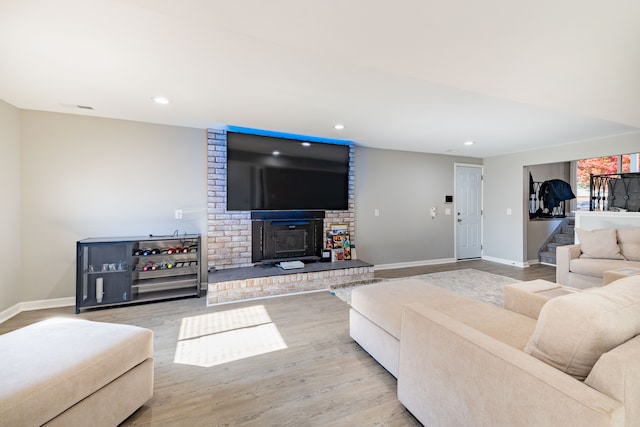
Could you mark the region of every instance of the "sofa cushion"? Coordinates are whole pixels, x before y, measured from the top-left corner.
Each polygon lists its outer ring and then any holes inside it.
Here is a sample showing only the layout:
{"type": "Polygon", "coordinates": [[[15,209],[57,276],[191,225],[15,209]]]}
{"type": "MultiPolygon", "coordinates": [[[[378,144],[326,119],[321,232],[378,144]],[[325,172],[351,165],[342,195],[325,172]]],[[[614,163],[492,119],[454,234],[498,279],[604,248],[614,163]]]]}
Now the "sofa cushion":
{"type": "Polygon", "coordinates": [[[543,306],[534,332],[524,350],[535,357],[580,380],[584,380],[601,355],[632,338],[640,333],[640,276],[632,276],[617,281],[606,287],[589,289],[582,292],[559,297],[552,299],[543,306]]]}
{"type": "Polygon", "coordinates": [[[464,297],[418,279],[403,279],[386,281],[356,288],[352,291],[351,302],[352,308],[394,337],[400,339],[402,313],[402,307],[408,303],[420,302],[460,321],[515,348],[523,350],[535,327],[535,320],[484,302],[464,297]]]}
{"type": "Polygon", "coordinates": [[[574,273],[592,277],[603,278],[605,270],[614,270],[622,268],[640,268],[640,262],[635,262],[623,260],[601,259],[577,258],[570,261],[570,265],[569,268],[571,273],[574,273]]]}
{"type": "Polygon", "coordinates": [[[617,235],[618,243],[621,249],[621,253],[627,260],[634,261],[640,261],[640,229],[617,229],[617,235]]]}
{"type": "Polygon", "coordinates": [[[433,298],[433,290],[429,287],[425,288],[427,282],[415,279],[396,281],[387,281],[356,287],[351,293],[351,307],[397,339],[400,339],[402,305],[424,298],[433,298]]]}
{"type": "Polygon", "coordinates": [[[625,259],[620,252],[620,248],[617,241],[617,236],[616,229],[585,230],[577,228],[575,230],[578,237],[582,253],[579,257],[584,258],[615,259],[625,259]]]}

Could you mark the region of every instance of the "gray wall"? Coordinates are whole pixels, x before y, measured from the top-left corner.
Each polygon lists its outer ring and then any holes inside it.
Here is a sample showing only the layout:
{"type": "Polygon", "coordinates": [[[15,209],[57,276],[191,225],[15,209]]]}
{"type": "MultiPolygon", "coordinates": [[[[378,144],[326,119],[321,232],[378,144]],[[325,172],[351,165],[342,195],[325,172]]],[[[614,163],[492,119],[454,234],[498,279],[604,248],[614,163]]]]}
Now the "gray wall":
{"type": "MultiPolygon", "coordinates": [[[[149,234],[170,234],[174,231],[206,233],[206,130],[71,115],[20,110],[0,101],[0,141],[3,151],[0,161],[3,207],[0,211],[0,221],[6,227],[0,251],[4,266],[0,278],[0,311],[23,302],[75,296],[75,241],[87,237],[149,234]],[[174,220],[173,213],[177,207],[185,211],[184,220],[174,220]]],[[[484,164],[484,257],[517,264],[526,262],[526,207],[524,166],[638,151],[640,132],[610,138],[517,154],[480,159],[362,148],[356,148],[356,220],[358,257],[376,264],[407,264],[452,259],[454,255],[454,216],[445,216],[444,196],[453,193],[454,163],[484,164]],[[434,205],[439,215],[432,221],[428,211],[434,205]],[[512,208],[513,215],[506,215],[506,208],[512,208]],[[374,217],[374,209],[379,209],[380,215],[374,217]]]]}
{"type": "Polygon", "coordinates": [[[2,242],[0,246],[0,259],[2,263],[0,270],[0,312],[20,302],[21,286],[20,262],[21,242],[20,231],[21,227],[20,169],[20,110],[0,100],[0,148],[3,152],[0,156],[0,197],[2,201],[0,212],[0,223],[2,227],[2,242]]]}
{"type": "Polygon", "coordinates": [[[75,242],[88,237],[106,237],[172,234],[176,229],[181,234],[195,232],[206,234],[206,134],[204,130],[36,111],[22,111],[21,145],[22,149],[22,270],[21,301],[32,301],[75,296],[75,242]],[[185,209],[184,220],[173,219],[175,208],[185,209]]]}
{"type": "Polygon", "coordinates": [[[524,166],[528,165],[571,161],[586,158],[637,152],[640,145],[640,132],[636,132],[617,136],[597,139],[521,153],[491,157],[483,159],[485,176],[484,187],[484,246],[483,257],[517,265],[526,265],[527,245],[525,227],[528,214],[527,200],[525,196],[528,186],[528,174],[524,174],[524,166]],[[506,215],[507,208],[512,208],[512,215],[506,215]]]}
{"type": "Polygon", "coordinates": [[[571,184],[570,179],[570,162],[559,162],[557,163],[552,163],[540,165],[532,165],[528,167],[534,180],[538,182],[542,182],[553,179],[562,179],[571,184]]]}
{"type": "Polygon", "coordinates": [[[454,257],[454,215],[445,216],[445,208],[453,208],[453,204],[444,205],[444,196],[454,194],[454,163],[481,164],[481,159],[356,147],[355,161],[356,189],[356,211],[357,257],[377,265],[412,263],[420,263],[424,261],[449,260],[454,257]],[[437,208],[437,216],[433,220],[430,215],[431,206],[437,208]],[[375,208],[379,210],[379,216],[374,215],[375,208]]]}

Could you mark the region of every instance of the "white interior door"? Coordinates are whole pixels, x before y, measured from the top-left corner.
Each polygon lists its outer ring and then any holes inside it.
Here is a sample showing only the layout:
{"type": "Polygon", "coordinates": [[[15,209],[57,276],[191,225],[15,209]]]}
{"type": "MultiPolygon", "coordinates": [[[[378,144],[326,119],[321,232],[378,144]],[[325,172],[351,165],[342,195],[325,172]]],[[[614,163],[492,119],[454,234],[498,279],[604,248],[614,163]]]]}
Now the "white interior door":
{"type": "Polygon", "coordinates": [[[454,197],[455,211],[456,259],[461,259],[480,258],[482,254],[482,168],[478,166],[467,166],[455,165],[455,193],[454,197]]]}

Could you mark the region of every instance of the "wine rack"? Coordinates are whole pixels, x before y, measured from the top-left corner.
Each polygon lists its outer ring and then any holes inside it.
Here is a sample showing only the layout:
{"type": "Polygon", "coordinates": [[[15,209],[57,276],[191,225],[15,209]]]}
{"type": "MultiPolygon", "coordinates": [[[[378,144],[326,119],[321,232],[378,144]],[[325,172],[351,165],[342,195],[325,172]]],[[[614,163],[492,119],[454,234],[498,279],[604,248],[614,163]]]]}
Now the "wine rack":
{"type": "Polygon", "coordinates": [[[188,234],[180,236],[162,236],[119,238],[91,238],[77,241],[76,314],[84,309],[88,309],[195,296],[200,297],[200,261],[201,239],[199,234],[188,234]]]}

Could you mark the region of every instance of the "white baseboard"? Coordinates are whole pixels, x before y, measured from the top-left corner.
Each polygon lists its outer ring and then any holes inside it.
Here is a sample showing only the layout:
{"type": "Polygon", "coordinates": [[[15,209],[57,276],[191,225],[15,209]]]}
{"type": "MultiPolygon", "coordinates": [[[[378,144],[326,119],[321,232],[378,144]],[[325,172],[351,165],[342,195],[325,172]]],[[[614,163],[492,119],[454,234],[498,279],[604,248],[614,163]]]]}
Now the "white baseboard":
{"type": "Polygon", "coordinates": [[[44,300],[21,302],[1,312],[0,313],[0,323],[1,323],[20,313],[20,312],[27,311],[62,307],[75,306],[75,297],[68,297],[62,298],[44,300]]]}
{"type": "Polygon", "coordinates": [[[484,260],[504,264],[515,266],[523,268],[529,267],[529,263],[527,262],[521,262],[510,260],[492,257],[487,256],[483,255],[482,258],[484,260]]]}
{"type": "Polygon", "coordinates": [[[416,267],[430,265],[450,263],[454,263],[457,261],[452,258],[445,259],[427,260],[407,262],[387,264],[382,264],[374,265],[374,271],[381,270],[404,268],[416,267]]]}
{"type": "MultiPolygon", "coordinates": [[[[532,260],[528,260],[527,263],[529,266],[537,264],[541,264],[541,263],[538,259],[534,259],[532,260]]],[[[543,262],[542,264],[544,264],[543,262]]]]}
{"type": "Polygon", "coordinates": [[[0,323],[2,323],[7,320],[18,314],[22,311],[20,308],[20,303],[17,304],[1,312],[0,313],[0,323]]]}

